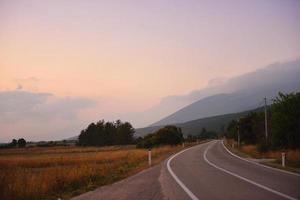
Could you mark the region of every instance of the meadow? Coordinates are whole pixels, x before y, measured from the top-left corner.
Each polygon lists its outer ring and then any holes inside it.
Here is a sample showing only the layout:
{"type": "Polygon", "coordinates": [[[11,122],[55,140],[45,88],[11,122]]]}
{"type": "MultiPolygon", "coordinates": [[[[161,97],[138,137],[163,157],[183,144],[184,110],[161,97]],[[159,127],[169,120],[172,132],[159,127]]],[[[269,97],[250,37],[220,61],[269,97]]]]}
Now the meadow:
{"type": "MultiPolygon", "coordinates": [[[[144,149],[137,149],[133,146],[115,146],[111,147],[104,147],[100,148],[92,147],[38,147],[18,149],[6,149],[0,150],[0,199],[12,200],[13,199],[56,199],[61,198],[66,199],[79,194],[93,189],[102,185],[109,184],[134,174],[148,167],[148,151],[144,149]]],[[[152,149],[152,158],[153,164],[156,164],[178,150],[183,148],[180,146],[165,146],[152,149]]]]}

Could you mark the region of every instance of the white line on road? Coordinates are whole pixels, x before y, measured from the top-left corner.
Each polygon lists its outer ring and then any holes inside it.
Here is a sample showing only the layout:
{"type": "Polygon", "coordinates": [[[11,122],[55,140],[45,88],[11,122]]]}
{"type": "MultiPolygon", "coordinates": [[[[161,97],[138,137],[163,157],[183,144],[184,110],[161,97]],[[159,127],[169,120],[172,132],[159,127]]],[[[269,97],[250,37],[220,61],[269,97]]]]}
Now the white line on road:
{"type": "Polygon", "coordinates": [[[231,152],[224,144],[223,140],[222,139],[222,144],[225,150],[231,155],[237,158],[242,160],[256,165],[259,166],[269,169],[277,171],[288,174],[298,176],[300,176],[300,174],[295,173],[279,169],[267,166],[250,160],[248,160],[237,155],[231,152]]]}
{"type": "Polygon", "coordinates": [[[172,159],[184,152],[193,148],[197,146],[195,146],[190,148],[189,148],[181,151],[172,156],[167,162],[167,168],[169,172],[172,176],[174,179],[179,185],[187,194],[192,200],[199,200],[187,187],[183,184],[181,180],[177,177],[173,171],[170,166],[170,161],[171,163],[172,159]]]}
{"type": "Polygon", "coordinates": [[[215,143],[217,142],[213,143],[206,148],[204,153],[203,156],[204,160],[210,165],[217,169],[222,171],[235,177],[245,181],[256,186],[266,190],[270,192],[285,198],[288,199],[293,200],[297,200],[296,198],[292,197],[277,191],[265,186],[253,181],[239,175],[229,171],[214,164],[210,162],[207,158],[207,151],[213,146],[211,145],[217,144],[215,143]]]}

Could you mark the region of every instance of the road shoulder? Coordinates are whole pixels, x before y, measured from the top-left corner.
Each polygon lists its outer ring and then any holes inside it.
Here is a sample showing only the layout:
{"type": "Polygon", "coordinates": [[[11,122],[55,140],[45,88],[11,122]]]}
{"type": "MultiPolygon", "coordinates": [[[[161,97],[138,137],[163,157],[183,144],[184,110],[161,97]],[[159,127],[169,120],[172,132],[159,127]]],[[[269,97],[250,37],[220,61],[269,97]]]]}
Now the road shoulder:
{"type": "Polygon", "coordinates": [[[231,148],[224,144],[224,140],[222,140],[222,144],[224,148],[228,153],[237,158],[256,165],[270,169],[284,173],[291,174],[291,175],[300,176],[300,170],[294,168],[286,167],[284,168],[279,165],[274,163],[269,159],[255,159],[253,158],[249,155],[239,151],[238,149],[234,149],[234,152],[231,148]]]}
{"type": "Polygon", "coordinates": [[[162,162],[154,167],[146,169],[132,176],[112,184],[100,187],[93,191],[88,192],[73,198],[73,200],[104,199],[108,200],[113,199],[117,199],[121,200],[130,199],[134,200],[145,199],[163,199],[163,196],[158,179],[160,175],[160,171],[162,166],[162,162]]]}

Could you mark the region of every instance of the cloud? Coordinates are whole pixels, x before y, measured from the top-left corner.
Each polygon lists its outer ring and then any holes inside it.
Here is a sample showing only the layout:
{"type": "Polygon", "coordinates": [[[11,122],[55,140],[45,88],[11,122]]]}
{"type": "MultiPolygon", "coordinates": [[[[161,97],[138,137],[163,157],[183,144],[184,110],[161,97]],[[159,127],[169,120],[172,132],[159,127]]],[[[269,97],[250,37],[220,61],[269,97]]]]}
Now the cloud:
{"type": "Polygon", "coordinates": [[[41,93],[18,90],[12,91],[4,91],[0,92],[0,129],[3,134],[0,135],[0,140],[10,140],[13,136],[17,136],[35,140],[42,139],[58,139],[78,134],[83,125],[84,121],[80,117],[80,112],[85,109],[93,106],[97,103],[92,99],[76,97],[58,97],[50,93],[41,93]]]}

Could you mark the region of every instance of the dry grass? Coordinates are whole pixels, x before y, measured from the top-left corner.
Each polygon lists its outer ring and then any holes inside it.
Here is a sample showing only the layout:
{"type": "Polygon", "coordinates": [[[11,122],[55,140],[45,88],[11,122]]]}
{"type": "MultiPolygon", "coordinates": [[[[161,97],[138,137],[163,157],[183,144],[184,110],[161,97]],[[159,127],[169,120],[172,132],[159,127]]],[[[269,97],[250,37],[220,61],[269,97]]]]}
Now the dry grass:
{"type": "MultiPolygon", "coordinates": [[[[262,153],[258,152],[256,146],[254,145],[242,145],[239,149],[239,151],[253,158],[260,159],[265,158],[270,159],[274,159],[276,163],[281,163],[281,153],[284,152],[286,153],[286,164],[288,167],[299,168],[300,168],[300,149],[294,150],[289,149],[285,150],[267,151],[269,152],[262,153]]],[[[231,147],[233,142],[232,140],[228,140],[227,142],[227,146],[231,147]]],[[[235,147],[237,147],[237,144],[235,143],[235,147]]]]}
{"type": "Polygon", "coordinates": [[[240,149],[242,152],[247,154],[255,158],[267,158],[274,159],[278,162],[282,161],[281,160],[281,156],[282,152],[284,152],[286,153],[286,157],[287,165],[295,164],[299,162],[300,162],[300,150],[292,150],[290,149],[286,150],[282,150],[270,151],[263,153],[259,153],[254,145],[244,145],[246,146],[242,146],[240,149]]]}
{"type": "MultiPolygon", "coordinates": [[[[87,191],[101,185],[108,184],[126,177],[135,173],[147,167],[147,150],[136,149],[130,145],[125,147],[89,148],[70,147],[46,148],[14,149],[0,150],[0,199],[55,199],[59,197],[68,198],[73,195],[87,191]]],[[[153,164],[157,163],[172,153],[182,148],[180,147],[173,147],[167,146],[153,149],[152,153],[153,157],[153,164]]]]}

